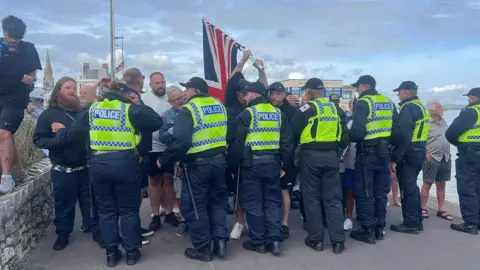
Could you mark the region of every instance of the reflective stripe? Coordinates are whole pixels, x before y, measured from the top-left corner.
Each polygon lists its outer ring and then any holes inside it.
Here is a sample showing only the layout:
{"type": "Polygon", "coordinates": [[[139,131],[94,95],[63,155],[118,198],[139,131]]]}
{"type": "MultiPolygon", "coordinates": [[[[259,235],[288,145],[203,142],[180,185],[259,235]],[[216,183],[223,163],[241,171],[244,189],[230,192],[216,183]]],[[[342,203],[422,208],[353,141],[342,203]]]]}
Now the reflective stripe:
{"type": "Polygon", "coordinates": [[[274,150],[278,150],[280,147],[281,112],[279,109],[268,103],[261,103],[245,109],[250,112],[251,117],[251,121],[245,143],[245,145],[251,147],[252,151],[274,150]]]}
{"type": "Polygon", "coordinates": [[[358,99],[364,101],[368,104],[370,113],[367,117],[367,123],[366,125],[367,133],[364,140],[370,140],[389,137],[391,136],[393,121],[393,116],[394,104],[389,99],[382,95],[367,95],[358,99]]]}
{"type": "Polygon", "coordinates": [[[340,121],[337,110],[334,104],[322,98],[320,98],[309,101],[309,103],[316,107],[316,114],[308,119],[308,124],[303,130],[301,134],[300,140],[300,144],[304,144],[314,142],[339,142],[341,137],[342,131],[340,121]],[[314,125],[316,121],[317,123],[315,127],[316,128],[314,131],[314,125]],[[316,135],[313,139],[312,134],[316,135]]]}
{"type": "Polygon", "coordinates": [[[400,107],[400,111],[408,104],[414,104],[419,107],[422,113],[423,117],[415,122],[415,126],[411,140],[411,142],[427,142],[430,126],[430,115],[428,110],[424,104],[418,99],[414,99],[405,103],[400,107]]]}
{"type": "Polygon", "coordinates": [[[459,136],[459,142],[462,143],[480,143],[480,105],[474,105],[472,106],[467,106],[467,108],[471,108],[475,110],[477,113],[477,120],[474,126],[459,136]]]}

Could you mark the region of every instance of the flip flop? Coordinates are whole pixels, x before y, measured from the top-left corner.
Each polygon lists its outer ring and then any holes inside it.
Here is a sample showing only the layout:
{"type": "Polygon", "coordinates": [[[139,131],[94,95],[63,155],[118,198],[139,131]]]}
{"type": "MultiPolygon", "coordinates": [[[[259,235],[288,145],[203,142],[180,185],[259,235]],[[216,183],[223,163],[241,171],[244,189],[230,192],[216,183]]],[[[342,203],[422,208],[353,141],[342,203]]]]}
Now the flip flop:
{"type": "MultiPolygon", "coordinates": [[[[427,209],[422,209],[422,217],[426,219],[427,218],[429,218],[428,211],[427,209]]],[[[438,213],[437,214],[438,216],[438,213]]]]}
{"type": "Polygon", "coordinates": [[[445,211],[438,211],[437,214],[437,216],[441,218],[449,221],[453,221],[453,217],[450,215],[445,211]]]}

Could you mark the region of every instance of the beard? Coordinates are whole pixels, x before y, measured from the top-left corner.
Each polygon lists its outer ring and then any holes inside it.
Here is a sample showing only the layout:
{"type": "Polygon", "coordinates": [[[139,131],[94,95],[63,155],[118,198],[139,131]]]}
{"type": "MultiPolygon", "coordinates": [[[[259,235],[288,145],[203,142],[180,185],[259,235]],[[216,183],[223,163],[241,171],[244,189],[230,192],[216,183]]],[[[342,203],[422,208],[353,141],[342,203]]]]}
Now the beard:
{"type": "Polygon", "coordinates": [[[82,104],[77,96],[71,96],[73,95],[68,96],[64,96],[60,95],[59,98],[58,102],[61,107],[69,111],[76,112],[80,111],[82,108],[83,107],[82,104]]]}
{"type": "Polygon", "coordinates": [[[160,88],[159,88],[155,90],[152,89],[154,94],[160,97],[163,97],[166,93],[166,89],[162,87],[160,88]]]}

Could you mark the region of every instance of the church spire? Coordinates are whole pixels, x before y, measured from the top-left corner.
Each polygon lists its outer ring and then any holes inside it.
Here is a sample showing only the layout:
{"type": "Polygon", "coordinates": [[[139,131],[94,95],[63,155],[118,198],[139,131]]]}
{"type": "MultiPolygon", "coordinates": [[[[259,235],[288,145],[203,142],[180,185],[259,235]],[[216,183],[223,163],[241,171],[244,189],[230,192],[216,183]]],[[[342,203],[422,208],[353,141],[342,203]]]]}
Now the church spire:
{"type": "Polygon", "coordinates": [[[49,53],[47,48],[47,51],[45,64],[43,80],[44,96],[44,103],[46,106],[47,102],[46,102],[50,97],[52,90],[53,92],[54,85],[53,70],[51,64],[49,53]]]}

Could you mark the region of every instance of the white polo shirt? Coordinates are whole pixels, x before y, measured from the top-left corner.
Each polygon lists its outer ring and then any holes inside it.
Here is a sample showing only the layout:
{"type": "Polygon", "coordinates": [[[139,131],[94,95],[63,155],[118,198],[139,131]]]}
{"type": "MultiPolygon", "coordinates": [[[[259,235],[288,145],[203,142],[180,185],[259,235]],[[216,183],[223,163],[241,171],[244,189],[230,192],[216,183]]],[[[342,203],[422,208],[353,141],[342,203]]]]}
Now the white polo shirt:
{"type": "MultiPolygon", "coordinates": [[[[143,94],[142,95],[142,99],[146,105],[152,108],[157,114],[161,115],[172,106],[168,102],[167,94],[161,97],[154,94],[152,90],[143,94]]],[[[157,131],[152,134],[152,152],[163,152],[166,150],[167,146],[163,144],[159,141],[159,131],[157,131]]]]}

